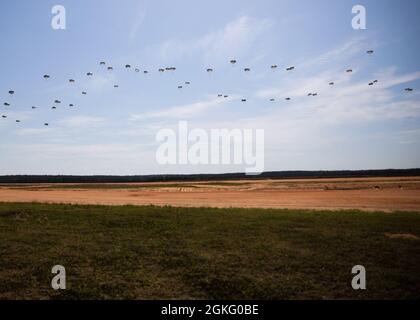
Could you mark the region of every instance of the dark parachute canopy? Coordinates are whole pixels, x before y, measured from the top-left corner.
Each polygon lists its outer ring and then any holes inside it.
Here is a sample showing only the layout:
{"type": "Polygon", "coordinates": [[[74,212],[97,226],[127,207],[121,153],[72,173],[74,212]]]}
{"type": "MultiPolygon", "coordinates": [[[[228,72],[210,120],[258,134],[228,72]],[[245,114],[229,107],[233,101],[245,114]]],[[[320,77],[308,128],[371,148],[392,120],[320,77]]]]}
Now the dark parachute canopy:
{"type": "Polygon", "coordinates": [[[252,70],[249,68],[244,68],[245,73],[246,72],[250,72],[252,70]]]}
{"type": "Polygon", "coordinates": [[[10,106],[10,105],[7,101],[6,103],[5,101],[4,106],[10,106]]]}
{"type": "Polygon", "coordinates": [[[273,69],[273,70],[278,68],[278,66],[276,65],[271,65],[271,67],[269,68],[273,69]]]}
{"type": "Polygon", "coordinates": [[[108,66],[107,69],[108,70],[110,71],[114,69],[113,68],[112,66],[108,66]]]}
{"type": "Polygon", "coordinates": [[[346,72],[348,73],[352,73],[354,71],[351,69],[347,69],[346,72]]]}
{"type": "Polygon", "coordinates": [[[76,81],[73,79],[69,79],[69,83],[74,83],[76,81]]]}
{"type": "Polygon", "coordinates": [[[333,82],[330,82],[329,85],[332,86],[336,83],[333,82]]]}
{"type": "Polygon", "coordinates": [[[405,88],[405,91],[407,92],[411,92],[414,90],[411,88],[405,88]]]}
{"type": "Polygon", "coordinates": [[[45,79],[49,79],[51,77],[47,74],[46,74],[42,77],[45,79]]]}
{"type": "Polygon", "coordinates": [[[131,66],[130,64],[126,64],[125,67],[126,68],[128,69],[132,67],[131,66]]]}
{"type": "Polygon", "coordinates": [[[206,71],[210,73],[211,72],[213,72],[213,69],[212,68],[208,68],[206,71]]]}
{"type": "Polygon", "coordinates": [[[12,95],[16,92],[14,90],[10,90],[7,92],[11,95],[12,95]]]}
{"type": "Polygon", "coordinates": [[[373,54],[374,52],[374,50],[369,50],[368,49],[367,54],[373,54]]]}
{"type": "Polygon", "coordinates": [[[93,76],[93,73],[91,72],[86,73],[87,76],[93,76]]]}
{"type": "Polygon", "coordinates": [[[286,68],[286,71],[291,71],[295,69],[295,67],[293,66],[289,66],[291,67],[286,68]]]}
{"type": "Polygon", "coordinates": [[[105,65],[106,64],[105,61],[101,61],[100,64],[101,65],[105,65]]]}

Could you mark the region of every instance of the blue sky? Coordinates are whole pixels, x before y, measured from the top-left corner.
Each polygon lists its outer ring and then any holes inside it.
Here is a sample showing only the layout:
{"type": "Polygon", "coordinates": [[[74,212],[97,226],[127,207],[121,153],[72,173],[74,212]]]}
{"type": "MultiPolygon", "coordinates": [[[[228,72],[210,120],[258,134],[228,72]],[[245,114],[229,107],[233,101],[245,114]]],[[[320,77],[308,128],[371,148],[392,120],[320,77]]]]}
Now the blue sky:
{"type": "Polygon", "coordinates": [[[162,166],[155,161],[157,131],[162,128],[176,128],[179,120],[188,120],[190,128],[252,128],[265,130],[265,170],[316,170],[398,168],[420,167],[420,65],[419,22],[420,2],[415,0],[349,1],[345,0],[301,1],[148,1],[126,0],[17,1],[5,0],[0,2],[0,113],[9,117],[0,121],[0,174],[128,174],[234,172],[243,170],[242,166],[194,166],[190,165],[162,166]],[[353,30],[351,9],[358,3],[367,8],[367,30],[353,30]],[[53,30],[51,8],[58,3],[66,8],[67,30],[53,30]],[[175,65],[177,72],[158,74],[157,68],[175,65]],[[124,69],[126,63],[147,71],[148,75],[124,69]],[[115,71],[109,72],[98,64],[102,60],[113,66],[115,71]],[[51,109],[55,98],[64,102],[55,110],[51,109]],[[179,91],[176,86],[190,80],[191,84],[179,91]],[[229,94],[229,99],[217,99],[217,93],[229,94]],[[285,67],[296,65],[294,72],[285,72],[285,67]],[[380,80],[376,86],[367,86],[374,78],[380,80]],[[318,92],[318,97],[307,97],[307,92],[318,92]],[[411,94],[403,91],[407,86],[415,89],[411,94]],[[278,64],[278,71],[269,70],[272,64],[278,64]],[[237,66],[229,65],[230,59],[237,59],[237,66]],[[376,50],[373,56],[365,54],[368,49],[376,50]],[[204,71],[210,67],[216,70],[210,75],[204,71]],[[74,85],[67,83],[69,78],[77,79],[74,85]],[[11,88],[17,93],[12,97],[7,93],[11,88]],[[41,77],[46,73],[52,76],[47,81],[41,77]],[[250,73],[243,73],[244,66],[252,69],[250,73]],[[93,78],[86,77],[86,72],[94,72],[93,78]],[[88,90],[87,97],[80,94],[82,90],[88,90]],[[353,68],[352,75],[344,71],[353,68]],[[72,102],[75,108],[65,107],[72,102]],[[327,86],[333,80],[336,86],[327,86]],[[9,101],[10,107],[2,106],[9,101]]]}

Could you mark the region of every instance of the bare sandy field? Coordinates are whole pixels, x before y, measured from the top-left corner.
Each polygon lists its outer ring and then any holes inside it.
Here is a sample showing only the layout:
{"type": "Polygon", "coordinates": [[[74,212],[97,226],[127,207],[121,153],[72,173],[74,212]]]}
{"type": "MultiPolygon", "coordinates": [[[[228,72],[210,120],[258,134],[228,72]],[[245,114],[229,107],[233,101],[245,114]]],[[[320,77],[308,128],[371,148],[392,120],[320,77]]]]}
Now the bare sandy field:
{"type": "Polygon", "coordinates": [[[420,177],[399,177],[387,178],[355,178],[321,179],[254,180],[186,182],[146,183],[106,184],[44,184],[0,185],[0,202],[30,202],[117,205],[155,205],[162,206],[167,205],[185,207],[231,207],[254,208],[289,208],[312,209],[357,209],[371,211],[375,210],[386,211],[420,211],[420,177]]]}

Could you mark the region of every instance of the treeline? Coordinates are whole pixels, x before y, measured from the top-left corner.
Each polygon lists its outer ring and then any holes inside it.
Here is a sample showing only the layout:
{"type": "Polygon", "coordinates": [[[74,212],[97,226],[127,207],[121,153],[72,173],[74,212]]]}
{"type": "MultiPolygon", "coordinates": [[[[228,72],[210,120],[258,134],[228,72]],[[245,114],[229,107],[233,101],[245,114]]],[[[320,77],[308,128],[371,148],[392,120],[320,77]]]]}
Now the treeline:
{"type": "Polygon", "coordinates": [[[146,182],[184,181],[226,180],[251,179],[269,179],[308,178],[335,178],[358,177],[385,177],[408,176],[420,176],[420,169],[387,169],[383,170],[359,170],[353,171],[349,170],[339,171],[286,171],[266,172],[260,175],[254,176],[247,175],[243,173],[209,174],[173,175],[145,175],[123,176],[101,175],[84,176],[68,175],[16,175],[0,176],[0,183],[123,183],[146,182]]]}

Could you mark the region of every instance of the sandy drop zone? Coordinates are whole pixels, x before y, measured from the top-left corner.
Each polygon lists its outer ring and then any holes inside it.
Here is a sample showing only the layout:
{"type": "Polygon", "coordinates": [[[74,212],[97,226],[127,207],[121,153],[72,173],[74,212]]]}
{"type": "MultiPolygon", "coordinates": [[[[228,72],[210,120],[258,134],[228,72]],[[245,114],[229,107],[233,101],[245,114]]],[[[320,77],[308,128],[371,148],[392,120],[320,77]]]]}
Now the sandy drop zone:
{"type": "Polygon", "coordinates": [[[72,184],[42,184],[0,185],[0,202],[30,202],[82,204],[125,205],[146,205],[190,207],[212,207],[225,208],[229,207],[246,208],[283,208],[306,209],[357,209],[371,211],[420,211],[420,177],[394,177],[390,178],[353,178],[319,179],[257,180],[223,181],[179,182],[155,183],[72,184]]]}

